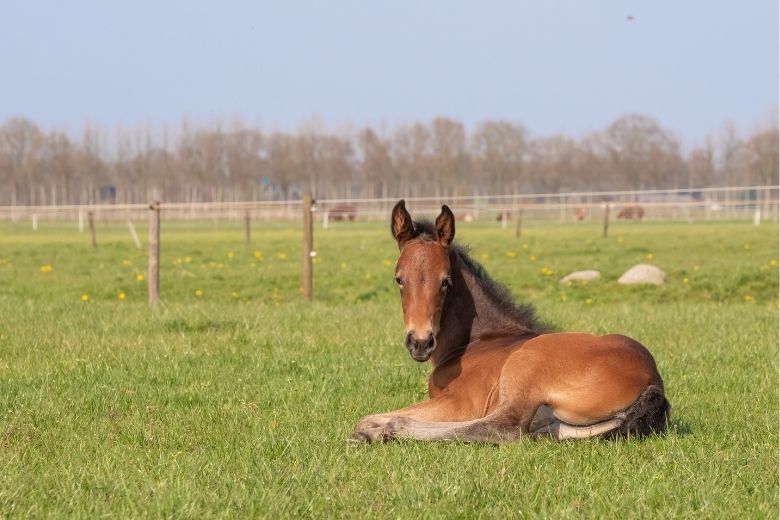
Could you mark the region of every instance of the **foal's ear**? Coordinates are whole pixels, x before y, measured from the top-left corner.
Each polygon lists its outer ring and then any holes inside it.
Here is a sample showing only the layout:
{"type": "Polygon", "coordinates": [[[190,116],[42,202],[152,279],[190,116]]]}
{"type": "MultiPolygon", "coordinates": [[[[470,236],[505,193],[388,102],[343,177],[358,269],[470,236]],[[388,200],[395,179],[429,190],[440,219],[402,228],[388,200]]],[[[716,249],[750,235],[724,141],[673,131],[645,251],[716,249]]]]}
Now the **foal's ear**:
{"type": "Polygon", "coordinates": [[[455,221],[454,214],[447,205],[443,205],[441,212],[435,221],[435,226],[438,240],[443,246],[448,247],[454,239],[455,231],[455,221]]]}
{"type": "Polygon", "coordinates": [[[414,228],[411,216],[405,207],[405,202],[402,198],[395,206],[392,211],[391,220],[391,231],[392,235],[398,244],[399,250],[402,249],[406,242],[414,237],[414,228]]]}

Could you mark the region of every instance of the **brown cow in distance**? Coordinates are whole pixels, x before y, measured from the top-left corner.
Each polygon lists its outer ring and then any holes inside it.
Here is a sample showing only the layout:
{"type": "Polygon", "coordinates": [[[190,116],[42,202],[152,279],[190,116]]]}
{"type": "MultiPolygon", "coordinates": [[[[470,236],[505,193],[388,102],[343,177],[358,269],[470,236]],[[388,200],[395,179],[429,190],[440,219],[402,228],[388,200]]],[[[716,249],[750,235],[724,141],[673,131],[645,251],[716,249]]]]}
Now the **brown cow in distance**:
{"type": "Polygon", "coordinates": [[[640,206],[627,206],[622,208],[618,214],[616,219],[635,220],[642,220],[645,214],[644,209],[640,206]]]}
{"type": "Polygon", "coordinates": [[[338,205],[329,210],[329,218],[334,221],[355,221],[357,214],[357,209],[355,206],[345,205],[338,205]]]}

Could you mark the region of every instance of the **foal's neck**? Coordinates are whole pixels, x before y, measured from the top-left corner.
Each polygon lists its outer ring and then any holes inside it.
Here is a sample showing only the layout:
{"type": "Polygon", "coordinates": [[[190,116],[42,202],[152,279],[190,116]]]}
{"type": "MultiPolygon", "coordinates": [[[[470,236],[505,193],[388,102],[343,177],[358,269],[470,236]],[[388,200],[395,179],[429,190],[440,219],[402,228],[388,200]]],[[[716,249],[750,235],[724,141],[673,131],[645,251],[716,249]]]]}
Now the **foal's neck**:
{"type": "Polygon", "coordinates": [[[437,340],[437,347],[431,358],[432,365],[436,366],[462,354],[468,345],[486,334],[523,334],[524,328],[509,318],[494,294],[485,286],[485,282],[466,265],[457,253],[453,252],[450,256],[453,285],[444,303],[437,340]]]}

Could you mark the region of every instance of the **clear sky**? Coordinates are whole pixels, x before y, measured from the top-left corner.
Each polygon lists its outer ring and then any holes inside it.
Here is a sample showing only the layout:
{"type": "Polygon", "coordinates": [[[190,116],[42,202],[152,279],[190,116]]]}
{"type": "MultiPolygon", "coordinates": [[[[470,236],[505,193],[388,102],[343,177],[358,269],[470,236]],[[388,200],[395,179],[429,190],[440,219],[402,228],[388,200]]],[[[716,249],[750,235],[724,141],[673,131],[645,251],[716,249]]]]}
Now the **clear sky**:
{"type": "Polygon", "coordinates": [[[100,0],[54,1],[15,0],[0,6],[0,121],[11,116],[25,116],[45,126],[76,130],[87,121],[104,127],[177,124],[183,116],[195,122],[240,117],[249,124],[293,129],[316,115],[329,126],[396,123],[449,115],[471,126],[484,118],[504,118],[521,122],[535,135],[565,132],[576,135],[602,127],[626,111],[652,115],[691,145],[731,118],[743,132],[778,113],[778,6],[777,0],[645,0],[497,1],[411,0],[230,1],[100,0]]]}

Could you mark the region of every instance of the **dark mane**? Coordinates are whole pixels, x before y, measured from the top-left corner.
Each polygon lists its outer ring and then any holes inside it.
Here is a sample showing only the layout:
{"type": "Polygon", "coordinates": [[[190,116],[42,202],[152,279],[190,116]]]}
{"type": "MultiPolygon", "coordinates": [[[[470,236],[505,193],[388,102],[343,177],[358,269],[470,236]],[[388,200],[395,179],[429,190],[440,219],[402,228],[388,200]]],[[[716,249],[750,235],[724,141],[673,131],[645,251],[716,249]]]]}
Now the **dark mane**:
{"type": "MultiPolygon", "coordinates": [[[[491,278],[484,267],[470,256],[468,247],[453,242],[451,249],[467,271],[477,279],[486,296],[497,310],[510,322],[510,326],[500,326],[493,332],[497,335],[502,335],[506,333],[531,333],[535,335],[542,334],[551,330],[551,327],[539,319],[533,306],[526,303],[516,303],[507,287],[491,278]]],[[[436,230],[434,224],[428,220],[422,219],[413,222],[415,238],[425,240],[436,240],[436,230]]]]}

